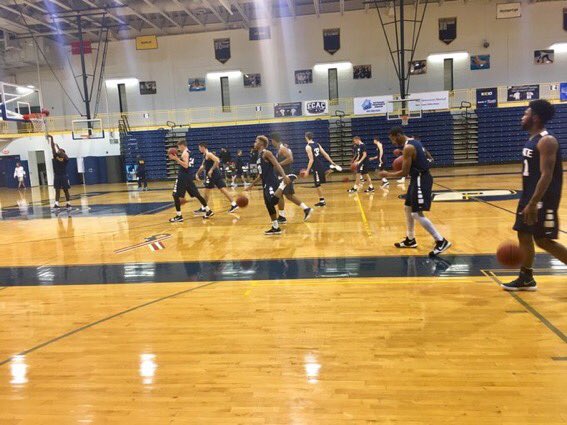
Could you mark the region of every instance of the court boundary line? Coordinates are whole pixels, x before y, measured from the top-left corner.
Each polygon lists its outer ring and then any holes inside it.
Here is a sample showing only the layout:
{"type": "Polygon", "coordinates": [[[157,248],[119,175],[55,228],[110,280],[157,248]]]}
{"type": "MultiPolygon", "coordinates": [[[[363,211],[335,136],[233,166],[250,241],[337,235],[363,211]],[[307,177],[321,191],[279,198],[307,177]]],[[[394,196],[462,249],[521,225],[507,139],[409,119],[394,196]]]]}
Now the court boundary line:
{"type": "Polygon", "coordinates": [[[201,285],[180,291],[134,306],[98,320],[87,324],[58,336],[13,355],[6,359],[0,362],[0,367],[10,362],[18,356],[25,356],[50,345],[93,327],[129,313],[166,300],[174,298],[181,295],[214,285],[218,281],[212,281],[201,285]]]}
{"type": "MultiPolygon", "coordinates": [[[[562,340],[563,342],[567,344],[567,336],[558,328],[554,325],[542,314],[516,293],[512,291],[503,291],[506,292],[546,327],[562,340]]],[[[492,270],[482,270],[480,271],[493,281],[500,287],[503,283],[498,277],[492,270]]]]}
{"type": "Polygon", "coordinates": [[[374,237],[367,219],[366,214],[363,208],[358,192],[355,194],[355,198],[362,218],[363,224],[363,226],[368,236],[369,237],[371,238],[374,237]]]}

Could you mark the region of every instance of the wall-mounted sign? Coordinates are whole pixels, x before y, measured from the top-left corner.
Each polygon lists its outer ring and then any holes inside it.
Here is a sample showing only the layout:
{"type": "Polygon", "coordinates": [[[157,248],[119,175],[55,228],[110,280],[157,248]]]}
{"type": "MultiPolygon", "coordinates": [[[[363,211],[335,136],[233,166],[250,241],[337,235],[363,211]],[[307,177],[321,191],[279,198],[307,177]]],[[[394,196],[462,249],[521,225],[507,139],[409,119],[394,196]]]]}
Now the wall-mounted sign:
{"type": "Polygon", "coordinates": [[[148,35],[150,36],[142,36],[136,37],[136,49],[139,50],[144,50],[157,49],[158,45],[157,36],[153,35],[148,35]]]}

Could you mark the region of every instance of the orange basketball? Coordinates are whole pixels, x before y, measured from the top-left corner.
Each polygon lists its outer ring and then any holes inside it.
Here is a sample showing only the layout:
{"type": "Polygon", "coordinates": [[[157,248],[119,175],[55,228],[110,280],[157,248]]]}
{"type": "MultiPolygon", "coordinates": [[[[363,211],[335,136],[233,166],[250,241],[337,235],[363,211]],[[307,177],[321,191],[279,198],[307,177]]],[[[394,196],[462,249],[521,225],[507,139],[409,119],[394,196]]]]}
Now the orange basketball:
{"type": "Polygon", "coordinates": [[[168,155],[177,155],[178,153],[178,149],[173,147],[168,149],[168,155]]]}
{"type": "Polygon", "coordinates": [[[357,167],[356,163],[352,162],[354,163],[351,163],[350,168],[352,172],[356,172],[357,171],[357,167]]]}
{"type": "Polygon", "coordinates": [[[307,170],[305,169],[301,169],[299,175],[300,173],[300,177],[305,178],[308,176],[307,170]]]}
{"type": "Polygon", "coordinates": [[[239,195],[236,199],[236,203],[240,208],[244,208],[248,205],[249,201],[249,200],[246,196],[242,195],[239,195]]]}
{"type": "Polygon", "coordinates": [[[394,156],[398,157],[402,155],[402,150],[398,149],[396,149],[393,151],[394,155],[394,156]]]}
{"type": "Polygon", "coordinates": [[[398,171],[402,170],[403,161],[403,157],[399,156],[401,157],[397,157],[393,162],[392,167],[394,171],[398,171]]]}
{"type": "Polygon", "coordinates": [[[520,266],[523,260],[523,254],[518,244],[511,241],[505,241],[499,245],[496,254],[497,259],[500,264],[504,266],[511,267],[516,267],[520,266]]]}

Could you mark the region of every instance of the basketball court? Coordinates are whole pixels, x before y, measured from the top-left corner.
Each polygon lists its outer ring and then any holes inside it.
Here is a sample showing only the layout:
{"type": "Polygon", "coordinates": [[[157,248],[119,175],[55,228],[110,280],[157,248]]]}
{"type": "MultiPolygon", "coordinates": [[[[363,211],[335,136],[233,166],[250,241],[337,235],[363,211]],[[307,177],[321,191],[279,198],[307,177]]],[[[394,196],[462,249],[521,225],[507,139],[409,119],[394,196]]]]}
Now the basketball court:
{"type": "MultiPolygon", "coordinates": [[[[513,226],[522,189],[521,148],[511,160],[482,161],[481,127],[469,118],[470,92],[451,90],[450,107],[430,112],[427,97],[410,94],[406,63],[415,59],[416,41],[389,46],[401,93],[383,95],[382,111],[356,118],[356,100],[339,98],[317,117],[265,116],[267,108],[233,105],[226,115],[210,107],[165,111],[102,112],[109,93],[95,101],[100,69],[95,44],[106,58],[102,40],[118,25],[125,7],[157,33],[160,21],[181,24],[168,2],[157,9],[149,2],[128,2],[104,7],[82,0],[80,13],[94,47],[90,64],[82,69],[89,87],[74,102],[93,97],[92,109],[81,115],[51,113],[45,89],[24,81],[0,83],[2,122],[0,138],[7,182],[15,162],[25,161],[29,173],[26,190],[0,186],[0,225],[3,253],[0,257],[0,425],[95,424],[567,424],[567,364],[566,265],[538,249],[534,270],[538,284],[537,292],[506,292],[499,286],[515,278],[519,270],[500,265],[495,254],[502,242],[516,238],[513,226]],[[229,148],[251,148],[250,134],[280,125],[291,135],[322,124],[328,120],[329,154],[350,156],[352,136],[359,134],[371,146],[370,131],[382,132],[394,126],[420,131],[434,156],[433,204],[428,216],[453,247],[439,256],[428,255],[435,242],[423,228],[416,226],[417,249],[398,250],[394,244],[407,234],[403,205],[409,183],[393,180],[384,188],[373,171],[374,193],[347,193],[354,180],[353,172],[332,173],[324,188],[327,207],[317,208],[307,222],[301,209],[286,200],[287,221],[280,236],[265,237],[270,222],[260,188],[228,187],[232,197],[248,196],[249,205],[229,214],[230,202],[215,189],[208,202],[215,215],[207,221],[192,212],[201,206],[193,197],[182,205],[184,223],[169,223],[175,211],[171,193],[177,168],[163,158],[180,137],[188,142],[192,157],[200,158],[196,144],[219,133],[233,137],[229,148]],[[56,208],[48,133],[76,160],[73,171],[81,181],[71,184],[71,208],[56,208]],[[440,138],[427,137],[428,125],[438,131],[433,116],[451,120],[451,154],[440,138]],[[148,166],[149,190],[139,190],[132,166],[143,153],[148,166]],[[100,150],[120,158],[121,182],[112,182],[113,162],[93,159],[100,150]],[[478,144],[457,141],[462,116],[467,136],[478,131],[478,144]],[[152,177],[153,163],[163,163],[163,178],[152,177]],[[155,158],[145,149],[163,142],[155,158]],[[363,120],[374,120],[367,135],[363,120]],[[161,19],[143,12],[147,6],[161,19]],[[332,134],[340,135],[338,149],[332,134]],[[240,136],[250,145],[236,143],[240,136]]],[[[50,1],[0,6],[24,28],[35,33],[55,31],[44,7],[55,4],[58,22],[69,22],[78,13],[72,1],[50,1]]],[[[230,28],[228,11],[251,18],[248,2],[210,2],[208,14],[221,17],[209,32],[230,28]]],[[[297,179],[294,190],[309,207],[319,200],[310,177],[297,179]]],[[[557,214],[561,227],[558,242],[567,245],[567,205],[564,200],[557,214]]],[[[299,168],[304,168],[304,140],[288,138],[299,168]]],[[[424,19],[416,1],[410,16],[394,17],[395,26],[408,19],[419,27],[424,19]]],[[[340,13],[378,13],[362,3],[352,9],[340,2],[340,13]]],[[[176,4],[199,23],[204,17],[194,6],[176,4]]],[[[300,18],[316,23],[325,4],[317,2],[314,11],[300,18]]],[[[390,167],[394,146],[380,132],[390,167]]],[[[557,115],[555,134],[563,134],[563,115],[557,115]]],[[[506,105],[497,109],[526,108],[525,102],[506,105]]],[[[274,110],[290,112],[295,106],[280,104],[274,110]]],[[[548,98],[560,104],[557,87],[548,98]]],[[[294,14],[307,5],[292,2],[294,14]]],[[[86,46],[81,38],[79,53],[84,58],[86,46]]],[[[496,155],[509,155],[502,145],[496,155]]]]}

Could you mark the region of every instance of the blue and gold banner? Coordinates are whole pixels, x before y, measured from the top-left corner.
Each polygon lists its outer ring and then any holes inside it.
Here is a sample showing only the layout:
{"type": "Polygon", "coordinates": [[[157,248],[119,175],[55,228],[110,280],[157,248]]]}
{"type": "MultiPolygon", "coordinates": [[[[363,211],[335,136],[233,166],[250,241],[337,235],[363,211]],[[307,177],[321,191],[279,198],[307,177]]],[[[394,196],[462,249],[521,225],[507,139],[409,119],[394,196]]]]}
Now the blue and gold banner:
{"type": "Polygon", "coordinates": [[[324,50],[331,54],[331,55],[337,52],[340,48],[340,28],[335,28],[331,29],[323,29],[324,50]]]}
{"type": "Polygon", "coordinates": [[[231,57],[230,42],[230,38],[224,38],[220,39],[214,39],[214,43],[215,57],[217,60],[223,64],[227,62],[231,57]]]}

